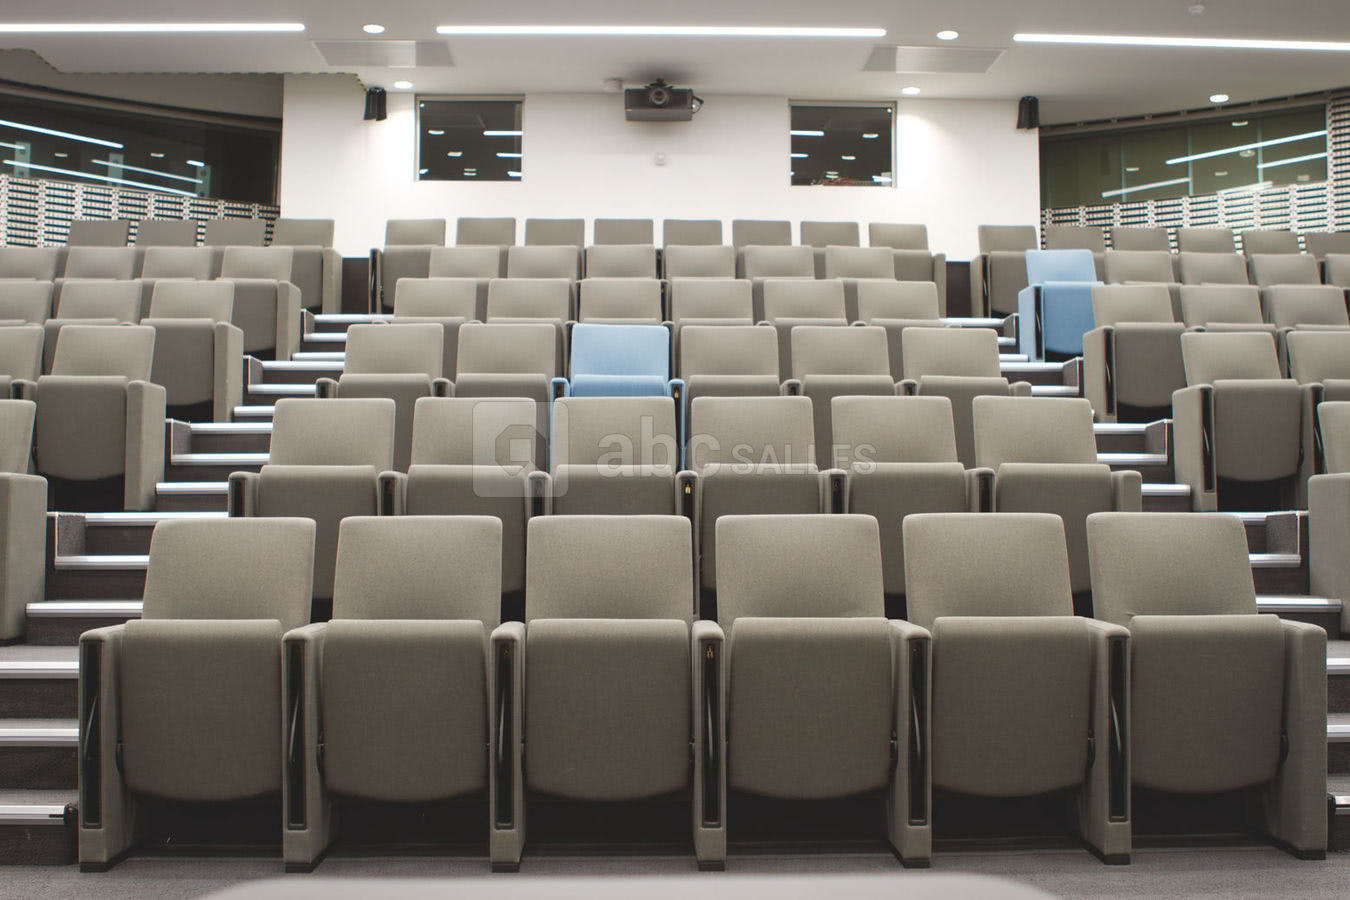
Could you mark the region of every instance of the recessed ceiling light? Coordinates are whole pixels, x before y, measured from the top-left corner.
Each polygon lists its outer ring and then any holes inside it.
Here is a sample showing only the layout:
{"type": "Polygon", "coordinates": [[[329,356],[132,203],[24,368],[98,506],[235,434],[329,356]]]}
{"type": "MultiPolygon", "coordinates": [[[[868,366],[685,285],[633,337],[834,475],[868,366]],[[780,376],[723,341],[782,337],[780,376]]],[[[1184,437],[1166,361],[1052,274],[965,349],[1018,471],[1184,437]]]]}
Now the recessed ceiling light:
{"type": "Polygon", "coordinates": [[[462,156],[462,151],[447,151],[447,157],[457,158],[462,156]]]}
{"type": "Polygon", "coordinates": [[[937,32],[936,37],[941,40],[946,41],[951,41],[955,40],[959,37],[959,33],[957,31],[948,29],[937,32]]]}
{"type": "Polygon", "coordinates": [[[1229,95],[1224,93],[1217,93],[1210,95],[1209,99],[1211,103],[1221,104],[1229,101],[1229,95]]]}
{"type": "Polygon", "coordinates": [[[277,33],[306,31],[303,23],[199,23],[0,23],[0,33],[21,34],[60,33],[70,34],[105,33],[277,33]]]}
{"type": "Polygon", "coordinates": [[[124,145],[120,143],[27,124],[4,120],[0,120],[0,127],[5,127],[42,134],[109,147],[115,149],[123,149],[124,145]]]}
{"type": "Polygon", "coordinates": [[[1338,52],[1350,52],[1350,42],[1261,39],[1120,35],[1035,33],[1015,33],[1012,40],[1022,43],[1078,44],[1124,46],[1153,46],[1187,48],[1283,50],[1338,52]]]}
{"type": "Polygon", "coordinates": [[[870,140],[873,139],[877,139],[880,135],[877,133],[864,133],[861,138],[870,140]]]}
{"type": "Polygon", "coordinates": [[[206,163],[199,161],[190,159],[185,161],[188,165],[200,168],[205,167],[206,163]]]}
{"type": "Polygon", "coordinates": [[[536,24],[532,25],[444,25],[436,27],[437,33],[445,35],[542,36],[626,36],[677,37],[738,37],[761,38],[791,37],[878,38],[886,36],[885,28],[712,26],[682,25],[579,25],[536,24]]]}
{"type": "Polygon", "coordinates": [[[68,157],[68,153],[64,152],[57,152],[53,155],[58,158],[64,158],[68,157]]]}
{"type": "Polygon", "coordinates": [[[522,136],[521,130],[486,130],[481,133],[486,137],[517,137],[522,136]]]}
{"type": "Polygon", "coordinates": [[[443,129],[428,129],[427,133],[428,135],[439,136],[445,133],[443,129]]]}
{"type": "Polygon", "coordinates": [[[385,32],[386,28],[381,24],[366,24],[362,26],[362,30],[366,33],[371,34],[381,34],[385,32]]]}
{"type": "Polygon", "coordinates": [[[496,155],[499,158],[521,158],[522,154],[518,152],[497,152],[496,155]]]}
{"type": "Polygon", "coordinates": [[[401,90],[406,90],[413,87],[413,83],[406,80],[397,80],[393,82],[393,88],[401,90]]]}
{"type": "Polygon", "coordinates": [[[1136,166],[1129,166],[1131,167],[1126,167],[1125,171],[1128,173],[1132,173],[1140,171],[1140,167],[1136,166]]]}
{"type": "Polygon", "coordinates": [[[1242,120],[1240,121],[1234,121],[1230,123],[1234,127],[1244,127],[1250,124],[1248,120],[1242,120]]]}
{"type": "Polygon", "coordinates": [[[841,155],[841,160],[846,161],[855,161],[857,156],[852,155],[841,155]]]}
{"type": "Polygon", "coordinates": [[[912,96],[920,94],[921,90],[918,86],[905,86],[901,92],[903,95],[912,96]]]}
{"type": "Polygon", "coordinates": [[[809,158],[809,154],[802,152],[794,152],[790,154],[790,158],[809,158]]]}
{"type": "Polygon", "coordinates": [[[149,155],[153,158],[164,158],[166,153],[161,152],[151,152],[149,155]]]}
{"type": "Polygon", "coordinates": [[[1250,156],[1255,149],[1259,148],[1327,136],[1327,131],[1322,130],[1230,147],[1176,158],[1168,159],[1165,164],[1172,165],[1234,153],[1238,153],[1242,156],[1250,156]]]}

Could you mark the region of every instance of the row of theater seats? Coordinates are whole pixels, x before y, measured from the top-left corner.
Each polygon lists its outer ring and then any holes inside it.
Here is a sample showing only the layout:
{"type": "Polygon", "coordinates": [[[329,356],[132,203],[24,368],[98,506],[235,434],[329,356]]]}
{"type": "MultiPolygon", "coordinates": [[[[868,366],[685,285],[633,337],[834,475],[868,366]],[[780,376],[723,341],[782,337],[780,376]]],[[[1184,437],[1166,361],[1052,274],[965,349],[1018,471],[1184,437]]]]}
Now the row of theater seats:
{"type": "Polygon", "coordinates": [[[188,219],[160,219],[146,218],[137,222],[122,219],[100,220],[73,220],[69,229],[66,246],[87,246],[120,247],[131,245],[144,248],[154,246],[190,247],[198,244],[199,229],[203,229],[204,237],[203,244],[207,246],[249,246],[260,247],[266,244],[268,220],[253,218],[229,218],[200,221],[188,219]]]}
{"type": "MultiPolygon", "coordinates": [[[[1331,253],[1350,253],[1350,234],[1342,232],[1309,232],[1301,234],[1281,229],[1248,229],[1236,233],[1233,229],[1210,227],[1179,227],[1174,230],[1177,251],[1234,253],[1240,240],[1243,252],[1250,254],[1295,254],[1301,252],[1300,241],[1308,252],[1320,260],[1331,253]]],[[[1173,245],[1167,227],[1109,227],[1051,225],[1044,228],[1044,249],[1086,249],[1099,253],[1111,249],[1127,251],[1170,251],[1173,245]]],[[[986,226],[990,228],[1001,228],[1006,226],[986,226]]]]}
{"type": "Polygon", "coordinates": [[[282,852],[289,868],[309,869],[341,833],[343,805],[353,800],[417,804],[468,796],[486,799],[487,814],[475,813],[494,868],[514,870],[528,846],[527,822],[536,803],[600,802],[613,812],[652,798],[668,800],[663,816],[683,819],[700,866],[719,869],[745,803],[875,798],[879,830],[905,864],[926,865],[951,794],[974,800],[994,831],[1014,830],[994,804],[1014,798],[1059,794],[1068,827],[1108,864],[1130,861],[1134,806],[1143,794],[1241,793],[1257,829],[1300,858],[1323,858],[1327,844],[1325,635],[1321,628],[1257,613],[1243,524],[1227,515],[1098,513],[1086,525],[1098,619],[1074,616],[1063,526],[1053,514],[912,515],[903,526],[910,618],[884,618],[879,523],[864,515],[728,515],[716,522],[719,610],[715,621],[696,615],[691,522],[680,516],[547,516],[528,523],[525,620],[498,624],[502,528],[494,517],[347,518],[337,538],[333,620],[307,625],[315,525],[304,518],[165,521],[153,533],[142,618],[81,636],[79,856],[89,869],[109,866],[143,834],[142,802],[186,801],[202,816],[228,801],[280,795],[282,852]]]}

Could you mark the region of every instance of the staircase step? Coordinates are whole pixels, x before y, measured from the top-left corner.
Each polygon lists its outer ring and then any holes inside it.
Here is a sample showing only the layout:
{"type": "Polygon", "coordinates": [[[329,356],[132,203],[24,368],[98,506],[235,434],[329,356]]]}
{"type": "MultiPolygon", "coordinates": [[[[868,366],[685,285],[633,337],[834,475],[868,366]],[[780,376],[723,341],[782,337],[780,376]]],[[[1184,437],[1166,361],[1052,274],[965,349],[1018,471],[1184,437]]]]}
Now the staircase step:
{"type": "Polygon", "coordinates": [[[243,405],[234,407],[232,412],[235,418],[250,421],[258,421],[265,420],[270,422],[274,414],[274,407],[272,403],[261,405],[243,405]]]}
{"type": "Polygon", "coordinates": [[[0,648],[0,718],[71,718],[78,715],[77,693],[78,675],[77,647],[71,646],[36,646],[25,644],[0,648]]]}
{"type": "Polygon", "coordinates": [[[270,420],[221,423],[194,423],[190,429],[190,451],[195,452],[230,452],[234,453],[265,452],[269,449],[272,426],[270,420]]]}
{"type": "Polygon", "coordinates": [[[345,361],[345,350],[339,350],[335,351],[327,350],[325,351],[298,351],[292,355],[292,360],[341,361],[345,361]]]}
{"type": "Polygon", "coordinates": [[[1335,713],[1350,713],[1350,641],[1342,640],[1328,640],[1327,652],[1328,711],[1335,713]]]}
{"type": "Polygon", "coordinates": [[[158,511],[221,511],[227,509],[228,481],[184,482],[159,482],[156,487],[157,495],[156,505],[158,511]]]}
{"type": "Polygon", "coordinates": [[[246,394],[256,398],[266,397],[270,398],[285,397],[302,397],[311,398],[316,396],[314,383],[293,383],[253,383],[248,386],[246,394]]]}
{"type": "Polygon", "coordinates": [[[1327,762],[1329,774],[1350,774],[1350,712],[1329,712],[1327,718],[1327,762]]]}
{"type": "Polygon", "coordinates": [[[146,571],[148,566],[148,555],[137,554],[115,555],[108,554],[90,555],[55,556],[52,569],[48,574],[46,597],[50,599],[65,599],[93,597],[120,598],[140,598],[143,594],[146,571]]]}
{"type": "Polygon", "coordinates": [[[1342,602],[1339,598],[1331,598],[1303,595],[1258,595],[1256,599],[1258,612],[1272,613],[1284,619],[1305,622],[1319,626],[1326,630],[1329,638],[1339,637],[1342,602]]]}
{"type": "Polygon", "coordinates": [[[83,632],[95,628],[118,624],[141,616],[142,600],[133,598],[110,600],[51,600],[27,604],[27,640],[29,646],[73,647],[83,632]]]}
{"type": "Polygon", "coordinates": [[[368,324],[391,321],[393,318],[392,314],[348,313],[330,314],[321,313],[313,315],[314,330],[320,332],[345,331],[351,324],[368,324]]]}
{"type": "Polygon", "coordinates": [[[265,361],[260,363],[260,372],[255,368],[251,373],[249,389],[256,394],[259,386],[259,373],[263,384],[305,383],[311,386],[321,377],[335,378],[341,375],[345,362],[338,360],[326,360],[318,361],[293,359],[281,361],[265,361]]]}
{"type": "Polygon", "coordinates": [[[1064,386],[1066,382],[1066,364],[1059,362],[1029,361],[1018,362],[1009,361],[1000,363],[1001,373],[1011,382],[1021,381],[1028,382],[1034,386],[1064,386]]]}
{"type": "Polygon", "coordinates": [[[0,789],[68,790],[76,787],[76,761],[78,741],[78,723],[76,718],[53,718],[49,719],[0,719],[0,789]]]}
{"type": "Polygon", "coordinates": [[[237,471],[256,471],[269,460],[267,452],[232,453],[194,453],[173,454],[166,470],[168,481],[185,481],[194,482],[208,480],[227,481],[231,473],[237,471]]]}
{"type": "Polygon", "coordinates": [[[1190,512],[1192,504],[1190,486],[1185,484],[1146,483],[1142,484],[1142,509],[1146,512],[1190,512]]]}
{"type": "Polygon", "coordinates": [[[1033,397],[1068,397],[1073,398],[1081,396],[1080,387],[1072,385],[1050,384],[1032,384],[1031,388],[1033,397]]]}
{"type": "Polygon", "coordinates": [[[75,808],[77,793],[73,790],[15,790],[0,790],[0,859],[6,863],[24,865],[70,865],[76,861],[77,823],[75,808]]]}
{"type": "Polygon", "coordinates": [[[150,538],[154,527],[161,521],[183,519],[222,518],[226,516],[225,511],[181,511],[177,512],[84,513],[84,552],[91,554],[139,554],[148,553],[150,538]]]}
{"type": "Polygon", "coordinates": [[[1131,452],[1099,452],[1097,456],[1098,462],[1109,465],[1113,471],[1129,470],[1138,471],[1144,482],[1157,483],[1171,483],[1175,477],[1173,467],[1167,453],[1131,452]]]}
{"type": "Polygon", "coordinates": [[[311,332],[302,336],[302,344],[318,345],[313,349],[332,349],[333,345],[345,345],[347,337],[345,330],[341,332],[311,332]]]}

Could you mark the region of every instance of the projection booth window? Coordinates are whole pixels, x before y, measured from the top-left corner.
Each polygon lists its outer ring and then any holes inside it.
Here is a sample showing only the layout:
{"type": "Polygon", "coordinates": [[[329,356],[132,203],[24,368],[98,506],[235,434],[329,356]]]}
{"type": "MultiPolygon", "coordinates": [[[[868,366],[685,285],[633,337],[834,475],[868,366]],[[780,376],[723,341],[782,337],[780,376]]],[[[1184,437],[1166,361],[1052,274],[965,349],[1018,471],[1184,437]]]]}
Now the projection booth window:
{"type": "Polygon", "coordinates": [[[857,104],[829,105],[792,103],[790,120],[790,183],[795,186],[817,185],[838,186],[890,186],[893,181],[893,133],[894,107],[889,104],[857,104]]]}
{"type": "Polygon", "coordinates": [[[449,98],[419,97],[417,102],[418,116],[418,156],[417,179],[424,181],[519,181],[522,176],[522,100],[518,98],[449,98]]]}

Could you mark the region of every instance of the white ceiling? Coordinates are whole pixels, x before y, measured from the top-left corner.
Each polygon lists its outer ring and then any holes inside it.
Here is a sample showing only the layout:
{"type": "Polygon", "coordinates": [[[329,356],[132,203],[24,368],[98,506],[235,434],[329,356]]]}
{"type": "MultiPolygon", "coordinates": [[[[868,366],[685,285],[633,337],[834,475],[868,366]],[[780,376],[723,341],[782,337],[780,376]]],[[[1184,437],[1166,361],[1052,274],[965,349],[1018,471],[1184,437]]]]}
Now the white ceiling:
{"type": "Polygon", "coordinates": [[[332,72],[310,41],[365,38],[360,25],[373,20],[388,27],[380,39],[436,39],[437,24],[668,24],[884,27],[884,39],[836,39],[447,37],[453,67],[354,70],[367,84],[391,87],[395,78],[412,80],[418,92],[495,93],[537,91],[594,92],[611,76],[638,85],[658,75],[703,94],[772,94],[804,99],[894,98],[905,85],[919,86],[926,98],[1012,98],[1039,95],[1044,122],[1067,122],[1207,106],[1210,93],[1226,92],[1234,103],[1350,85],[1350,53],[1012,45],[1013,32],[1032,31],[1333,40],[1350,40],[1346,0],[1208,0],[1202,16],[1187,12],[1193,0],[999,0],[845,0],[827,4],[805,0],[689,0],[667,4],[623,4],[605,0],[517,0],[508,4],[437,4],[391,0],[378,4],[353,0],[231,0],[229,4],[156,0],[123,0],[112,15],[108,4],[91,0],[6,0],[0,19],[9,22],[148,21],[299,21],[308,26],[304,35],[0,35],[0,48],[31,48],[60,71],[74,73],[257,73],[332,72]],[[904,75],[862,71],[875,44],[939,45],[934,33],[947,27],[961,32],[953,46],[1006,49],[985,74],[904,75]]]}

